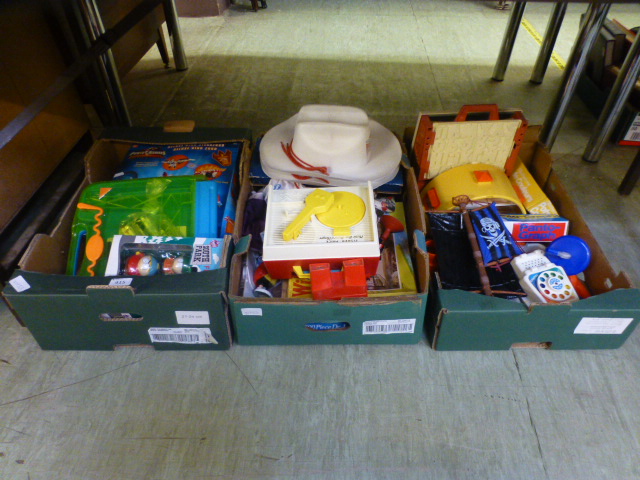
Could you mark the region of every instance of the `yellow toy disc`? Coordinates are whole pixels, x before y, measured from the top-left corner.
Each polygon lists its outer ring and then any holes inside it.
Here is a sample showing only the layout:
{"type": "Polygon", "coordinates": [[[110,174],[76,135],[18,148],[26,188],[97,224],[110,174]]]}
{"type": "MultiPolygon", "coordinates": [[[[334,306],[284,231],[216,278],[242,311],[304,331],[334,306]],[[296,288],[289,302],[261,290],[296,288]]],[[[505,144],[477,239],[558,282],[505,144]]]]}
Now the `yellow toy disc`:
{"type": "Polygon", "coordinates": [[[339,236],[347,236],[351,235],[351,227],[359,223],[364,217],[366,213],[366,206],[364,201],[357,195],[351,192],[339,191],[333,192],[334,200],[333,204],[328,211],[316,215],[317,219],[326,226],[334,229],[334,235],[339,236]]]}

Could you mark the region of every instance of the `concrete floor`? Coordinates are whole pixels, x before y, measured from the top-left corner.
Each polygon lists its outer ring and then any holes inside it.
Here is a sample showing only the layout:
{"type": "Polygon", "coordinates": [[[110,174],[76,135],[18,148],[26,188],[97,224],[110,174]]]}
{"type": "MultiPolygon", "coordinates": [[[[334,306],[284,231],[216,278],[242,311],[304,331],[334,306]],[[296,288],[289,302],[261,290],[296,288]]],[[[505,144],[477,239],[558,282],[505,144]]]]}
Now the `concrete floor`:
{"type": "MultiPolygon", "coordinates": [[[[640,332],[635,331],[621,349],[604,351],[517,350],[494,352],[436,352],[423,343],[411,346],[232,347],[228,352],[157,352],[139,347],[107,352],[43,352],[4,306],[0,308],[0,478],[9,480],[174,479],[621,479],[640,478],[640,396],[640,332]]],[[[491,103],[522,109],[532,124],[541,123],[561,77],[561,70],[550,64],[544,83],[538,87],[527,82],[539,48],[530,34],[521,28],[504,83],[490,80],[509,12],[494,9],[495,2],[388,0],[361,2],[350,0],[269,0],[267,10],[250,12],[250,1],[239,2],[221,17],[181,19],[190,68],[184,72],[165,70],[153,49],[122,82],[135,125],[160,125],[168,120],[193,119],[201,126],[249,126],[257,136],[309,103],[339,103],[363,107],[372,117],[398,133],[413,125],[419,111],[454,111],[465,103],[491,103]]],[[[580,157],[596,121],[579,99],[574,100],[553,149],[555,166],[615,269],[626,271],[637,285],[640,281],[640,253],[637,248],[640,187],[627,197],[617,196],[616,189],[637,148],[608,146],[599,164],[584,163],[580,157]]],[[[564,60],[568,57],[585,4],[571,4],[555,49],[564,60]]],[[[551,5],[529,3],[524,16],[538,32],[544,32],[551,5]]],[[[640,5],[613,6],[609,16],[631,26],[640,25],[640,5]]]]}

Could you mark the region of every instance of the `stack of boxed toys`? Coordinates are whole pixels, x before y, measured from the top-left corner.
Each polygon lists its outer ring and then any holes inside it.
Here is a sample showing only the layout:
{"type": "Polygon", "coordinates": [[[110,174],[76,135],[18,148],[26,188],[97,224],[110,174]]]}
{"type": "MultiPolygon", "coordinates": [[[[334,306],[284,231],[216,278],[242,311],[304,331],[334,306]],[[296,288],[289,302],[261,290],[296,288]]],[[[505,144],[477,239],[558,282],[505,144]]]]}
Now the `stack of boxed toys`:
{"type": "Polygon", "coordinates": [[[74,200],[67,205],[52,233],[36,235],[3,295],[43,349],[106,350],[128,345],[151,345],[157,349],[221,350],[231,346],[231,329],[225,297],[228,286],[228,265],[231,258],[240,182],[240,166],[248,163],[250,132],[245,129],[223,129],[201,128],[174,131],[150,128],[107,129],[85,156],[86,177],[74,200]]]}
{"type": "Polygon", "coordinates": [[[238,343],[370,343],[415,342],[420,340],[426,299],[426,264],[422,263],[417,272],[413,252],[415,231],[423,235],[424,220],[412,171],[404,166],[402,145],[395,135],[358,108],[332,105],[306,105],[292,117],[269,130],[257,143],[251,167],[251,190],[244,213],[243,234],[252,236],[246,247],[237,246],[231,275],[230,296],[238,343]],[[396,307],[393,313],[375,309],[379,300],[396,307]],[[415,305],[403,313],[398,305],[411,303],[415,305]],[[329,331],[342,333],[331,335],[317,335],[329,331]],[[411,177],[407,186],[404,179],[407,173],[411,177]]]}
{"type": "MultiPolygon", "coordinates": [[[[605,295],[590,303],[581,302],[595,294],[614,294],[612,290],[631,287],[627,280],[618,275],[616,285],[604,285],[598,273],[606,278],[615,278],[596,242],[551,170],[551,157],[531,139],[523,151],[528,127],[524,114],[517,110],[500,110],[496,104],[463,106],[458,114],[420,114],[414,133],[411,150],[427,218],[428,246],[434,280],[429,302],[427,334],[433,346],[445,349],[493,349],[508,348],[517,343],[553,344],[560,348],[609,348],[620,345],[636,325],[636,317],[622,308],[614,314],[603,317],[600,303],[606,304],[605,295]],[[541,303],[558,308],[535,309],[541,303]],[[565,215],[557,211],[555,202],[564,207],[565,215]],[[527,165],[536,170],[535,179],[527,165]]],[[[635,291],[614,292],[625,297],[625,303],[629,303],[635,291]]]]}
{"type": "Polygon", "coordinates": [[[237,183],[238,167],[242,146],[241,142],[166,144],[132,144],[122,164],[111,181],[93,183],[84,189],[79,200],[72,227],[72,238],[67,269],[69,275],[140,276],[181,274],[223,268],[225,236],[232,233],[235,220],[234,182],[237,183]]]}

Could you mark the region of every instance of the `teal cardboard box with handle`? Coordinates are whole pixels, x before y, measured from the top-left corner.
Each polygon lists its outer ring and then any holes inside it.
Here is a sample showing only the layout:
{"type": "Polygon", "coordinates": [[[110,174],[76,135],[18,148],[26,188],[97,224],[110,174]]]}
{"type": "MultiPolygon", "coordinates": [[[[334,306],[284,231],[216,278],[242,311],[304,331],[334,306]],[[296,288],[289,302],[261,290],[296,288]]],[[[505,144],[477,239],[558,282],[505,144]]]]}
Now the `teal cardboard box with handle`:
{"type": "Polygon", "coordinates": [[[623,345],[640,320],[640,291],[634,287],[625,272],[615,272],[570,196],[552,167],[553,158],[545,148],[537,142],[538,127],[530,127],[521,146],[519,158],[529,170],[534,180],[551,202],[561,217],[569,220],[569,233],[585,240],[591,251],[591,262],[583,274],[585,284],[593,296],[569,303],[533,303],[528,306],[520,302],[457,289],[443,289],[436,281],[432,281],[427,310],[426,329],[428,341],[436,350],[505,350],[515,347],[534,347],[558,349],[615,349],[623,345]]]}
{"type": "MultiPolygon", "coordinates": [[[[310,298],[253,298],[242,295],[243,281],[243,265],[248,255],[250,237],[243,237],[236,246],[231,264],[229,295],[235,338],[240,345],[349,344],[415,344],[424,339],[424,321],[427,299],[429,271],[428,258],[424,241],[424,212],[419,199],[416,180],[412,170],[403,167],[405,186],[402,198],[406,221],[406,229],[409,234],[413,266],[417,288],[413,294],[390,296],[317,301],[310,298]]],[[[245,187],[250,188],[247,181],[245,187]]]]}
{"type": "MultiPolygon", "coordinates": [[[[190,131],[168,132],[160,128],[123,128],[106,130],[90,149],[85,158],[86,179],[74,198],[61,213],[58,223],[51,233],[36,235],[20,261],[20,268],[15,271],[2,293],[4,299],[22,324],[28,328],[40,346],[47,350],[111,350],[117,347],[147,345],[159,350],[225,350],[230,348],[232,338],[226,293],[228,286],[229,264],[233,250],[232,234],[221,238],[223,246],[219,269],[170,275],[136,276],[120,275],[111,277],[66,275],[73,219],[79,195],[87,185],[112,179],[133,145],[145,143],[159,146],[181,144],[215,144],[227,141],[239,142],[241,148],[238,160],[240,177],[249,167],[251,132],[245,129],[223,129],[197,128],[190,131]]],[[[242,212],[239,208],[236,226],[240,223],[242,212]]]]}

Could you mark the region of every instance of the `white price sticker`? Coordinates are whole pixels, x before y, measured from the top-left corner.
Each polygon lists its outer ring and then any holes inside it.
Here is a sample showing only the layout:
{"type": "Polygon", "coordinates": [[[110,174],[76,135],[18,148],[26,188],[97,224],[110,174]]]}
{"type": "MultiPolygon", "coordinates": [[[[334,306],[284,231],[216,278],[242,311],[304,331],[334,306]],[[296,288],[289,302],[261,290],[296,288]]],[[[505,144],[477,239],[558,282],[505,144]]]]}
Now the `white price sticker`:
{"type": "Polygon", "coordinates": [[[19,293],[22,292],[31,288],[30,284],[29,284],[21,275],[16,277],[9,281],[10,285],[19,293]]]}
{"type": "Polygon", "coordinates": [[[595,317],[583,317],[575,329],[573,334],[622,334],[634,319],[632,318],[617,318],[595,317]]]}
{"type": "Polygon", "coordinates": [[[208,343],[219,344],[212,335],[210,329],[206,328],[169,328],[153,327],[148,330],[152,343],[169,343],[192,344],[206,344],[208,343]]]}
{"type": "Polygon", "coordinates": [[[260,308],[243,308],[242,307],[241,312],[243,316],[262,316],[262,309],[260,308]]]}
{"type": "Polygon", "coordinates": [[[363,335],[380,334],[391,334],[414,333],[415,328],[416,318],[410,319],[384,320],[363,321],[363,335]]]}
{"type": "Polygon", "coordinates": [[[178,324],[189,324],[210,325],[209,311],[175,311],[176,316],[178,324]]]}
{"type": "Polygon", "coordinates": [[[109,285],[112,286],[130,286],[133,280],[132,278],[115,278],[111,280],[110,279],[109,285]]]}

